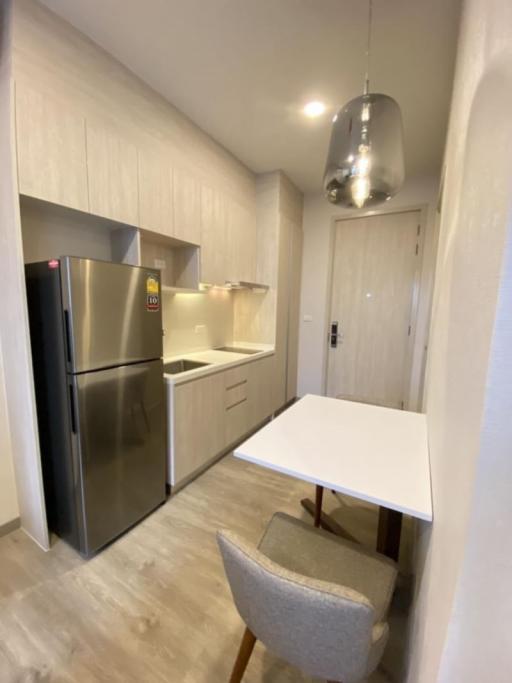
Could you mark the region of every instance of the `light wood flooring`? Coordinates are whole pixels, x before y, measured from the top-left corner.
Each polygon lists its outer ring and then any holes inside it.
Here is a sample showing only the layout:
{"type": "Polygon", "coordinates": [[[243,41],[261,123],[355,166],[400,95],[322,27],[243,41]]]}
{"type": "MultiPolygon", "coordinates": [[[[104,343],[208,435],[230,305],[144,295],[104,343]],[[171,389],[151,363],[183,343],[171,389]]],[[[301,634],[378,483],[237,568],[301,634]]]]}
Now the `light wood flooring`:
{"type": "MultiPolygon", "coordinates": [[[[299,481],[227,456],[128,533],[91,560],[85,561],[61,541],[56,541],[50,552],[44,553],[19,530],[0,539],[0,683],[118,683],[227,683],[243,628],[230,596],[214,535],[218,528],[231,528],[256,543],[273,513],[279,509],[301,517],[300,498],[312,494],[312,487],[299,481]]],[[[312,680],[278,659],[258,643],[243,681],[247,683],[306,683],[312,680]]],[[[371,543],[376,523],[376,510],[347,501],[342,506],[331,493],[325,499],[327,512],[334,508],[371,543]]],[[[403,606],[395,599],[391,641],[382,664],[389,671],[400,671],[404,625],[403,606]]],[[[375,673],[370,683],[381,683],[390,680],[384,672],[375,673]]]]}

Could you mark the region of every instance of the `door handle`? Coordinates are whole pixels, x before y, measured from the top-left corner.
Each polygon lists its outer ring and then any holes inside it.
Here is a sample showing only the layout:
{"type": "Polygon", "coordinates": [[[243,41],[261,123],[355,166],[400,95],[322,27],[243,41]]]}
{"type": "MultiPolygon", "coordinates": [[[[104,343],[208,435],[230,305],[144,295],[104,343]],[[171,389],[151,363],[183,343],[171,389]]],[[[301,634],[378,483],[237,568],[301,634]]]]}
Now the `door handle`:
{"type": "Polygon", "coordinates": [[[343,343],[343,334],[338,331],[338,325],[339,325],[338,321],[334,321],[331,323],[329,336],[330,340],[330,348],[337,348],[338,342],[343,343]]]}

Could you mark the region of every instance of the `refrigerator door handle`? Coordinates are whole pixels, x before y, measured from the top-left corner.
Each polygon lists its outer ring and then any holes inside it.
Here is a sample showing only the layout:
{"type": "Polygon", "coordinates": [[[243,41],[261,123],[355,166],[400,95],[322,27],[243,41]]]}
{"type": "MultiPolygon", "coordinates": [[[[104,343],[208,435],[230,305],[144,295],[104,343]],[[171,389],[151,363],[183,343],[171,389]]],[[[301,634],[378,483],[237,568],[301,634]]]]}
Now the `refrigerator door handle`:
{"type": "Polygon", "coordinates": [[[69,393],[70,410],[71,422],[71,427],[73,434],[78,434],[78,424],[76,410],[76,406],[75,387],[73,382],[68,385],[69,393]]]}
{"type": "Polygon", "coordinates": [[[71,333],[70,314],[68,310],[64,308],[64,316],[65,334],[66,350],[66,354],[68,363],[72,368],[72,352],[71,333]]]}

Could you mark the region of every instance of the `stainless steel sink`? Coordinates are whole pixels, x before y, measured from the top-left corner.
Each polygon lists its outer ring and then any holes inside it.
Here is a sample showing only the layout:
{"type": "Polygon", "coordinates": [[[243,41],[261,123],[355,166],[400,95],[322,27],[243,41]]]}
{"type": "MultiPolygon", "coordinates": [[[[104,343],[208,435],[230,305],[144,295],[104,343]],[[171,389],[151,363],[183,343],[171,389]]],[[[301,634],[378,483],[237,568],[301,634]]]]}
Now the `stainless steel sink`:
{"type": "Polygon", "coordinates": [[[258,353],[259,351],[258,350],[250,349],[235,347],[225,346],[227,347],[221,347],[214,350],[236,353],[245,354],[249,355],[258,353]]]}
{"type": "Polygon", "coordinates": [[[209,365],[209,363],[189,360],[187,359],[180,359],[164,364],[164,373],[171,374],[177,374],[185,372],[209,365]]]}

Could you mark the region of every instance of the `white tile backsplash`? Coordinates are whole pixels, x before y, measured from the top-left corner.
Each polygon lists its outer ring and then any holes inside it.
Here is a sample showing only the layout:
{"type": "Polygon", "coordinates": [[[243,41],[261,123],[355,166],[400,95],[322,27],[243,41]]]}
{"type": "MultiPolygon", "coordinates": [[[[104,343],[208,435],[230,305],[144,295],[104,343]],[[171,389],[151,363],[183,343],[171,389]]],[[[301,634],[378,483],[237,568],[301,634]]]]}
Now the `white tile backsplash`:
{"type": "Polygon", "coordinates": [[[164,358],[182,353],[188,353],[230,344],[233,340],[234,314],[233,294],[228,291],[219,289],[211,289],[204,293],[199,294],[179,294],[163,291],[162,302],[163,323],[165,332],[164,341],[164,358]]]}

